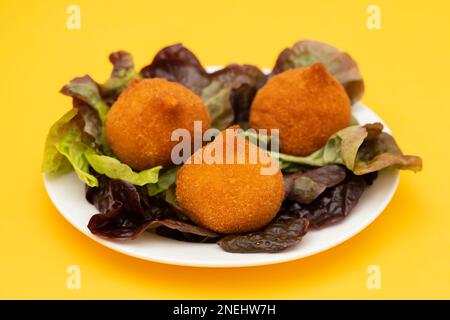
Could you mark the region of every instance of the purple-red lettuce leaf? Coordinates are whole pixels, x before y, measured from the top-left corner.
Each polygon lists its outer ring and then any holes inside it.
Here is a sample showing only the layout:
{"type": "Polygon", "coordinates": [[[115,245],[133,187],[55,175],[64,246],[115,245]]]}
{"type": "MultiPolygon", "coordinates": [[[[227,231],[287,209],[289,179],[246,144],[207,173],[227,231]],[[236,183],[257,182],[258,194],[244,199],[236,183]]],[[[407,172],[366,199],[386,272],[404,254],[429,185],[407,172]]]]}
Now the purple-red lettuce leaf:
{"type": "Polygon", "coordinates": [[[85,123],[84,127],[84,131],[90,135],[95,138],[96,144],[100,146],[102,143],[102,125],[97,111],[89,105],[83,101],[73,97],[73,107],[78,110],[78,112],[82,117],[85,123]]]}
{"type": "Polygon", "coordinates": [[[304,204],[309,204],[317,198],[328,188],[337,185],[345,179],[346,175],[346,170],[344,167],[336,165],[330,165],[326,166],[307,170],[303,172],[301,171],[294,173],[284,175],[285,191],[285,198],[304,204]]]}
{"type": "Polygon", "coordinates": [[[344,219],[354,209],[367,186],[371,184],[376,177],[376,173],[360,176],[355,175],[349,172],[345,180],[337,185],[326,189],[319,197],[309,204],[303,204],[293,201],[284,201],[282,210],[287,212],[293,217],[309,219],[311,228],[318,228],[330,225],[344,219]]]}
{"type": "Polygon", "coordinates": [[[104,154],[111,156],[114,155],[107,140],[104,125],[109,108],[108,104],[103,99],[100,93],[99,85],[89,76],[87,75],[82,77],[78,77],[73,79],[61,89],[61,93],[71,97],[75,100],[80,100],[96,110],[100,121],[100,126],[95,130],[100,132],[100,138],[95,137],[100,141],[101,148],[104,154]]]}
{"type": "Polygon", "coordinates": [[[113,69],[109,79],[103,84],[99,87],[102,98],[109,104],[112,105],[116,100],[120,94],[128,85],[130,81],[134,79],[137,79],[141,76],[136,72],[132,56],[131,54],[125,51],[118,51],[110,54],[109,59],[113,65],[113,69]]]}
{"type": "Polygon", "coordinates": [[[100,213],[93,215],[88,224],[88,228],[92,233],[107,239],[120,240],[134,239],[144,232],[150,222],[163,216],[170,215],[169,209],[163,202],[155,200],[151,202],[147,197],[145,192],[142,192],[141,188],[121,180],[111,180],[108,178],[99,179],[100,185],[96,188],[88,188],[86,194],[87,200],[96,206],[100,213]],[[153,206],[149,205],[153,202],[153,206]]]}
{"type": "Polygon", "coordinates": [[[191,222],[178,220],[174,219],[164,219],[162,220],[156,220],[151,222],[148,226],[148,230],[152,230],[154,229],[157,234],[174,239],[183,241],[196,242],[214,242],[222,236],[208,229],[196,225],[191,222]]]}
{"type": "Polygon", "coordinates": [[[335,76],[338,81],[343,85],[352,103],[360,101],[364,93],[364,82],[356,62],[346,53],[339,50],[333,46],[322,42],[309,40],[303,40],[294,44],[293,47],[283,50],[280,54],[273,69],[273,74],[277,74],[292,68],[303,67],[309,66],[316,63],[320,63],[324,64],[328,71],[335,76]]]}
{"type": "Polygon", "coordinates": [[[403,155],[403,154],[393,137],[387,133],[382,131],[382,125],[366,125],[367,136],[359,148],[354,162],[353,171],[356,174],[361,175],[380,170],[389,167],[406,170],[418,171],[422,170],[422,161],[420,157],[409,155],[403,155]]]}
{"type": "Polygon", "coordinates": [[[192,52],[179,43],[174,45],[169,46],[162,49],[157,53],[150,65],[144,67],[141,71],[142,76],[145,78],[163,78],[171,81],[180,83],[200,95],[202,89],[210,83],[210,77],[197,58],[192,52]]]}
{"type": "Polygon", "coordinates": [[[163,235],[173,238],[182,240],[199,242],[212,241],[220,236],[209,230],[194,224],[187,218],[174,211],[170,204],[157,197],[149,197],[146,188],[137,186],[121,180],[115,180],[94,172],[99,182],[99,187],[88,187],[86,191],[86,199],[98,209],[100,213],[93,215],[89,222],[88,227],[91,232],[101,237],[113,240],[124,240],[135,239],[145,231],[149,231],[153,230],[157,233],[163,235]]]}
{"type": "Polygon", "coordinates": [[[229,235],[222,238],[218,241],[218,245],[224,250],[228,252],[239,253],[274,253],[282,251],[295,245],[300,242],[302,238],[308,231],[309,221],[306,219],[295,216],[292,216],[290,212],[281,209],[276,218],[265,227],[262,230],[245,234],[229,235]]]}
{"type": "Polygon", "coordinates": [[[264,83],[266,77],[257,67],[250,65],[242,65],[232,64],[210,75],[211,80],[210,84],[203,89],[201,93],[201,97],[209,112],[211,120],[211,126],[220,130],[224,129],[234,123],[238,123],[245,127],[245,123],[248,119],[249,109],[257,89],[264,83]]]}
{"type": "Polygon", "coordinates": [[[95,109],[98,113],[100,119],[103,124],[106,119],[106,115],[108,111],[108,106],[103,100],[100,94],[99,86],[90,76],[86,75],[82,77],[77,77],[71,80],[68,84],[64,85],[60,91],[63,94],[80,100],[86,103],[95,109]]]}

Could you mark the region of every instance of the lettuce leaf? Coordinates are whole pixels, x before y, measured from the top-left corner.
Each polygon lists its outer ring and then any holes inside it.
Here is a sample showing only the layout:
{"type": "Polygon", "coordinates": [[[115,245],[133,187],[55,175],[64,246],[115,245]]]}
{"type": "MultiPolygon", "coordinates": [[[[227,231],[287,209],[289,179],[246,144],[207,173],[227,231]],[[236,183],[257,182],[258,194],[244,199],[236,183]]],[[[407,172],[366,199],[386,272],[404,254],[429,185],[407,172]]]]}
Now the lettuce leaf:
{"type": "Polygon", "coordinates": [[[84,131],[94,137],[97,145],[100,146],[102,143],[102,125],[97,111],[89,105],[83,101],[75,98],[73,98],[73,108],[77,109],[80,115],[83,119],[85,124],[84,127],[84,131]]]}
{"type": "Polygon", "coordinates": [[[98,181],[94,176],[89,173],[89,165],[84,154],[86,150],[95,146],[93,137],[84,131],[84,121],[78,110],[74,108],[68,112],[52,126],[46,139],[42,169],[42,172],[53,175],[59,175],[69,172],[73,167],[79,178],[89,186],[98,186],[98,181]]]}
{"type": "Polygon", "coordinates": [[[309,227],[309,223],[308,219],[301,218],[294,216],[288,211],[281,208],[276,217],[266,226],[262,229],[257,231],[244,234],[236,234],[228,235],[220,239],[217,243],[224,251],[235,253],[276,253],[287,249],[299,243],[307,232],[309,227]]]}
{"type": "Polygon", "coordinates": [[[346,177],[346,170],[344,167],[337,165],[330,165],[321,167],[298,172],[284,175],[285,191],[285,198],[304,204],[309,204],[319,197],[326,189],[334,186],[342,182],[346,177]]]}
{"type": "Polygon", "coordinates": [[[151,183],[147,185],[147,189],[148,193],[150,196],[154,196],[169,189],[175,182],[176,180],[177,173],[180,168],[179,166],[170,169],[166,171],[159,175],[159,180],[155,183],[151,183]]]}
{"type": "Polygon", "coordinates": [[[60,90],[60,92],[66,95],[80,100],[86,103],[98,111],[99,116],[102,123],[106,120],[106,115],[108,111],[108,106],[103,100],[100,94],[98,85],[90,76],[86,75],[82,77],[77,77],[73,79],[60,90]]]}
{"type": "Polygon", "coordinates": [[[304,157],[300,157],[279,153],[272,154],[280,159],[282,169],[288,168],[294,165],[321,166],[333,164],[340,164],[345,166],[356,175],[361,175],[381,170],[390,167],[406,170],[419,171],[422,169],[422,161],[420,157],[407,155],[403,154],[392,136],[387,133],[383,132],[383,125],[379,123],[375,123],[362,126],[350,126],[338,132],[329,138],[325,146],[308,156],[304,157]]]}
{"type": "Polygon", "coordinates": [[[367,136],[358,150],[352,169],[355,174],[362,175],[372,172],[378,171],[388,167],[405,170],[411,170],[416,172],[422,170],[422,160],[420,157],[409,155],[403,155],[403,154],[392,136],[382,131],[383,127],[381,124],[365,125],[367,132],[367,136]]]}
{"type": "Polygon", "coordinates": [[[360,101],[364,93],[364,82],[356,62],[347,54],[328,44],[317,41],[307,40],[303,40],[294,44],[292,48],[288,48],[282,51],[279,56],[273,69],[272,74],[277,74],[292,68],[303,67],[309,66],[316,63],[320,63],[324,64],[328,71],[336,77],[344,87],[352,103],[360,101]]]}
{"type": "Polygon", "coordinates": [[[333,224],[343,219],[352,212],[353,209],[357,204],[365,189],[372,184],[377,177],[377,173],[372,173],[365,175],[355,175],[348,171],[345,180],[334,186],[328,188],[317,198],[313,202],[306,204],[295,201],[285,201],[282,206],[281,212],[285,212],[286,215],[293,217],[307,219],[309,222],[310,229],[322,228],[333,224]]]}
{"type": "Polygon", "coordinates": [[[141,186],[151,183],[155,183],[158,182],[158,174],[162,167],[163,166],[159,166],[144,170],[140,172],[135,172],[127,165],[112,157],[101,155],[91,149],[85,151],[85,156],[89,165],[98,173],[103,174],[112,179],[118,179],[129,182],[134,185],[141,186]]]}
{"type": "MultiPolygon", "coordinates": [[[[216,238],[220,237],[220,235],[210,230],[200,226],[191,223],[173,219],[165,219],[161,220],[155,220],[149,223],[146,230],[150,230],[158,228],[163,227],[167,228],[171,230],[175,230],[184,234],[185,233],[205,238],[216,238]]],[[[202,240],[196,242],[203,242],[207,239],[200,239],[202,240]]]]}
{"type": "Polygon", "coordinates": [[[60,175],[68,172],[72,170],[72,166],[66,157],[59,153],[56,147],[57,143],[58,144],[61,133],[63,131],[67,128],[67,124],[77,115],[77,109],[71,109],[52,125],[48,133],[45,144],[44,151],[44,155],[42,165],[42,172],[49,174],[60,175]]]}
{"type": "Polygon", "coordinates": [[[79,178],[89,186],[94,187],[98,185],[98,181],[93,175],[89,173],[89,166],[84,153],[88,147],[83,143],[78,141],[77,137],[78,133],[75,131],[62,138],[56,146],[57,149],[60,154],[66,157],[72,166],[79,178]]]}
{"type": "Polygon", "coordinates": [[[257,90],[264,82],[266,77],[257,67],[249,65],[241,65],[233,64],[211,74],[211,83],[203,89],[201,93],[201,97],[209,112],[211,120],[211,126],[220,130],[224,129],[236,122],[242,122],[248,119],[248,114],[251,102],[257,90]],[[232,103],[238,101],[241,103],[232,103]]]}
{"type": "Polygon", "coordinates": [[[111,105],[117,99],[120,94],[128,85],[131,80],[140,78],[140,75],[136,72],[132,56],[131,54],[125,51],[118,51],[110,54],[109,59],[113,65],[113,69],[110,78],[103,84],[99,86],[100,92],[103,99],[111,105]]]}
{"type": "Polygon", "coordinates": [[[113,155],[112,149],[111,149],[107,140],[104,125],[109,108],[108,104],[103,99],[100,93],[99,86],[90,76],[86,75],[82,77],[77,77],[72,80],[60,90],[60,92],[73,98],[75,104],[77,100],[83,102],[98,112],[98,116],[100,120],[100,124],[97,129],[100,133],[99,139],[104,153],[108,155],[113,155]]]}
{"type": "Polygon", "coordinates": [[[145,67],[141,71],[141,73],[144,78],[155,78],[155,77],[167,79],[169,81],[177,82],[187,87],[200,96],[202,90],[210,83],[210,78],[208,73],[194,54],[180,43],[161,49],[155,56],[151,64],[145,67]]]}
{"type": "Polygon", "coordinates": [[[99,180],[101,183],[98,188],[87,188],[86,198],[91,203],[96,206],[100,213],[94,214],[90,219],[88,225],[88,229],[94,234],[107,239],[122,240],[134,239],[144,232],[150,222],[161,215],[165,216],[170,214],[169,208],[162,201],[156,206],[151,208],[146,204],[150,204],[145,193],[140,192],[141,188],[130,183],[120,180],[112,180],[100,175],[99,180]]]}

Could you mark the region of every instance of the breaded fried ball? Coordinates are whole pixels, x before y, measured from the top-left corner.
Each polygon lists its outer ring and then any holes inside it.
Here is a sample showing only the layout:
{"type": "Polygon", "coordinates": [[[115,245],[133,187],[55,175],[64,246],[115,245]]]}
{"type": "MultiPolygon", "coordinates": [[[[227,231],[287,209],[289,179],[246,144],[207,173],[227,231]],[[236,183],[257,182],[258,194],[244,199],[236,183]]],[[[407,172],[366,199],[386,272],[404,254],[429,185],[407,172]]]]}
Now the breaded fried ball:
{"type": "Polygon", "coordinates": [[[277,163],[270,164],[271,159],[269,154],[241,136],[236,135],[236,127],[232,127],[221,132],[215,140],[192,155],[181,168],[177,174],[176,193],[178,204],[191,219],[198,224],[219,233],[227,234],[247,232],[257,230],[268,224],[275,216],[279,210],[284,196],[284,185],[283,178],[277,163]],[[234,150],[231,155],[225,151],[221,153],[217,150],[234,150]],[[211,161],[210,155],[216,156],[216,162],[211,161]],[[263,168],[271,170],[264,172],[263,168]],[[232,135],[231,139],[227,134],[232,135]]]}
{"type": "Polygon", "coordinates": [[[257,93],[250,110],[250,127],[257,129],[279,129],[280,147],[281,152],[298,156],[306,156],[321,148],[325,144],[329,137],[338,131],[350,125],[351,119],[351,104],[344,88],[326,69],[323,64],[315,64],[309,67],[290,69],[271,78],[257,93]]]}
{"type": "Polygon", "coordinates": [[[210,120],[208,111],[200,98],[187,88],[177,83],[158,78],[134,81],[124,90],[108,112],[105,126],[107,139],[116,156],[122,161],[136,170],[141,170],[160,165],[167,167],[172,166],[171,155],[172,148],[178,143],[170,140],[172,133],[175,129],[182,128],[188,129],[193,136],[194,132],[194,120],[202,121],[202,133],[210,127],[210,120]]]}

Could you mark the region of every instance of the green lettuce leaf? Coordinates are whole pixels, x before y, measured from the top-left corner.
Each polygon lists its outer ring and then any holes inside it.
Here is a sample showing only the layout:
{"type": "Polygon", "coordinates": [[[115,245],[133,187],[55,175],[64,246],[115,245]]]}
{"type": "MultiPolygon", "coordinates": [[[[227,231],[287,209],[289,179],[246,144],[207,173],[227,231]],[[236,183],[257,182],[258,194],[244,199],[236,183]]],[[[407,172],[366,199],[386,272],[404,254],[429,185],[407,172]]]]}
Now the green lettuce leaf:
{"type": "Polygon", "coordinates": [[[178,212],[183,212],[183,211],[179,205],[176,196],[176,192],[175,185],[171,185],[168,189],[164,191],[163,197],[165,201],[169,204],[178,212]]]}
{"type": "Polygon", "coordinates": [[[98,154],[92,150],[86,150],[85,156],[89,165],[97,172],[105,175],[112,179],[118,179],[123,180],[135,185],[142,186],[150,183],[154,183],[158,182],[158,175],[162,167],[159,166],[144,170],[140,172],[135,172],[127,165],[112,157],[98,154]]]}
{"type": "Polygon", "coordinates": [[[335,76],[338,81],[343,85],[352,103],[360,101],[364,93],[364,83],[356,62],[347,54],[328,44],[317,41],[307,40],[303,40],[294,44],[292,48],[288,48],[281,52],[273,69],[273,75],[293,68],[309,66],[316,63],[320,63],[324,64],[328,71],[335,76]]]}
{"type": "Polygon", "coordinates": [[[98,186],[98,182],[97,178],[89,173],[89,165],[87,161],[84,153],[87,149],[87,146],[81,142],[77,141],[76,132],[62,139],[56,146],[59,153],[66,157],[72,166],[79,178],[89,186],[94,187],[98,186]]]}
{"type": "Polygon", "coordinates": [[[383,132],[383,125],[379,123],[376,123],[363,126],[350,126],[334,134],[327,142],[325,146],[308,156],[304,157],[300,157],[279,153],[272,154],[280,160],[282,169],[290,168],[296,165],[318,166],[322,166],[334,164],[340,164],[345,166],[355,174],[361,175],[391,167],[405,170],[420,171],[422,168],[422,159],[416,156],[404,155],[396,143],[393,137],[387,133],[383,132]]]}
{"type": "Polygon", "coordinates": [[[44,149],[44,153],[42,165],[42,172],[49,174],[60,175],[68,172],[72,170],[72,166],[66,157],[59,153],[55,145],[57,145],[62,131],[66,129],[67,123],[71,121],[77,114],[77,109],[71,109],[52,125],[48,133],[46,140],[44,149]]]}
{"type": "Polygon", "coordinates": [[[96,178],[89,173],[89,165],[84,154],[86,150],[95,146],[93,137],[84,131],[84,122],[83,117],[79,114],[77,109],[74,108],[68,112],[52,126],[46,139],[42,169],[42,172],[53,175],[58,175],[69,172],[73,168],[80,179],[89,186],[93,187],[98,186],[98,182],[96,178]]]}
{"type": "Polygon", "coordinates": [[[175,183],[178,170],[181,168],[179,166],[170,169],[166,171],[159,175],[159,180],[155,183],[151,183],[147,185],[148,194],[151,196],[154,196],[158,194],[167,190],[168,189],[175,183]]]}

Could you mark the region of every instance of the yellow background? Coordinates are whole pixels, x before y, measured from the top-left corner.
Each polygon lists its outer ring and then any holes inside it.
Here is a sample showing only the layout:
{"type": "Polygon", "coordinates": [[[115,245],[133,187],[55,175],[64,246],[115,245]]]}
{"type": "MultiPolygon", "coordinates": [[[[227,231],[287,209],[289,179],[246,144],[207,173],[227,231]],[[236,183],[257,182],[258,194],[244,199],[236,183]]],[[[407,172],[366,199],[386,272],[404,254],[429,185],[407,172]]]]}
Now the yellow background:
{"type": "Polygon", "coordinates": [[[0,213],[0,298],[257,298],[450,298],[450,173],[449,128],[450,60],[449,23],[450,1],[282,1],[151,1],[10,1],[0,0],[0,62],[1,154],[0,213]],[[101,82],[107,78],[111,69],[107,56],[113,50],[124,49],[132,52],[138,68],[148,63],[160,47],[180,41],[197,53],[204,65],[217,65],[231,62],[248,63],[271,67],[280,50],[303,38],[316,39],[331,43],[351,54],[358,62],[366,82],[366,92],[363,101],[374,109],[390,126],[404,152],[423,156],[425,167],[422,173],[402,172],[398,191],[386,210],[372,225],[350,240],[332,249],[309,258],[273,266],[233,269],[207,269],[173,266],[143,261],[114,252],[85,237],[61,217],[46,195],[39,170],[45,136],[51,124],[70,107],[70,99],[57,92],[72,77],[88,73],[101,82]],[[82,274],[82,290],[71,291],[66,288],[66,267],[79,264],[82,274]],[[66,26],[66,7],[73,3],[81,7],[81,30],[69,30],[66,26]],[[373,264],[380,266],[382,273],[382,290],[367,290],[367,267],[373,264]],[[376,3],[381,9],[381,30],[370,30],[366,28],[367,6],[376,3]]]}

